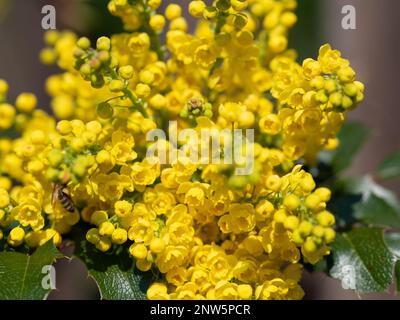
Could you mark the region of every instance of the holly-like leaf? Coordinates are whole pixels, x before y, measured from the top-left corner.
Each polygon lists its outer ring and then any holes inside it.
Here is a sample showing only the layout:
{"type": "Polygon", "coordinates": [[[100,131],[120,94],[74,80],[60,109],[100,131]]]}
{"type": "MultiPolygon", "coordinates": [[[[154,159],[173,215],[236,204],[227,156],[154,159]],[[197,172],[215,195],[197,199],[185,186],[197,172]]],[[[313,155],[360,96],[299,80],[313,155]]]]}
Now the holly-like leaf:
{"type": "Polygon", "coordinates": [[[89,275],[95,280],[100,291],[101,298],[108,300],[142,300],[146,299],[146,291],[150,284],[153,277],[152,272],[142,272],[136,269],[134,260],[129,256],[127,246],[122,246],[111,252],[104,253],[97,250],[93,245],[82,239],[79,241],[75,241],[76,246],[75,255],[85,263],[87,267],[89,275]]]}
{"type": "Polygon", "coordinates": [[[381,179],[390,179],[398,177],[400,177],[400,151],[397,152],[389,156],[382,162],[378,168],[378,174],[381,179]]]}
{"type": "Polygon", "coordinates": [[[400,212],[398,208],[391,205],[388,202],[372,193],[366,200],[355,205],[355,217],[358,219],[375,226],[382,226],[387,227],[396,228],[400,227],[400,212]]]}
{"type": "Polygon", "coordinates": [[[14,252],[4,252],[0,253],[0,300],[40,300],[45,299],[48,294],[52,289],[45,277],[50,275],[48,266],[52,265],[56,259],[64,257],[54,245],[51,239],[50,241],[40,247],[30,256],[22,253],[14,252]]]}
{"type": "Polygon", "coordinates": [[[335,173],[338,173],[348,168],[352,163],[355,157],[362,147],[366,141],[370,133],[369,129],[362,124],[354,122],[352,123],[348,123],[344,125],[338,136],[340,142],[339,146],[335,152],[332,159],[332,165],[335,173]]]}
{"type": "Polygon", "coordinates": [[[331,276],[342,281],[342,286],[346,289],[353,289],[360,293],[380,292],[386,290],[392,282],[393,278],[393,272],[395,260],[393,255],[385,243],[382,229],[370,228],[355,229],[348,233],[338,235],[332,247],[333,253],[333,266],[330,271],[331,276]]]}

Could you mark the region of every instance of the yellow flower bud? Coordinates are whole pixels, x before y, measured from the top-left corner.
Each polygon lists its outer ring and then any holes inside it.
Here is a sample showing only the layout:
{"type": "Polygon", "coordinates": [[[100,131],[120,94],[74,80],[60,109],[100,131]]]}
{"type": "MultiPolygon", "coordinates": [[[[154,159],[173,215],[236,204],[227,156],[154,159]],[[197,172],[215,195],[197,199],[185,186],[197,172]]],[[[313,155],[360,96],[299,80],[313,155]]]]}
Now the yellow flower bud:
{"type": "Polygon", "coordinates": [[[103,236],[111,236],[113,233],[115,229],[114,225],[110,222],[108,221],[104,221],[106,222],[101,223],[99,227],[99,234],[103,236]]]}
{"type": "Polygon", "coordinates": [[[69,121],[63,120],[58,123],[56,128],[58,132],[62,135],[68,135],[72,130],[72,126],[69,121]]]}
{"type": "Polygon", "coordinates": [[[284,223],[287,218],[287,216],[285,210],[281,209],[277,211],[274,214],[274,221],[275,221],[279,223],[284,223]]]}
{"type": "Polygon", "coordinates": [[[97,228],[90,228],[86,234],[86,240],[91,243],[93,244],[97,244],[100,240],[101,237],[100,236],[99,232],[97,228]]]}
{"type": "Polygon", "coordinates": [[[302,221],[299,226],[299,229],[298,229],[300,233],[303,237],[306,237],[310,235],[313,229],[313,226],[311,222],[307,221],[302,221]]]}
{"type": "Polygon", "coordinates": [[[6,81],[2,79],[0,79],[0,97],[5,97],[5,96],[7,93],[9,89],[8,85],[6,81]]]}
{"type": "Polygon", "coordinates": [[[284,220],[284,224],[285,228],[293,231],[298,228],[299,224],[299,220],[298,217],[294,216],[289,216],[284,220]]]}
{"type": "Polygon", "coordinates": [[[151,91],[151,89],[147,84],[139,83],[136,87],[136,94],[140,97],[146,97],[150,95],[151,91]]]}
{"type": "Polygon", "coordinates": [[[112,80],[109,85],[110,91],[113,92],[120,92],[124,90],[125,86],[124,82],[120,80],[112,80]]]}
{"type": "Polygon", "coordinates": [[[179,17],[174,19],[173,19],[170,24],[170,30],[180,30],[185,32],[187,30],[188,26],[186,21],[185,18],[181,17],[179,17]]]}
{"type": "Polygon", "coordinates": [[[269,39],[268,44],[269,48],[275,53],[279,53],[284,51],[287,48],[288,42],[287,38],[283,36],[279,35],[277,36],[273,36],[269,39]]]}
{"type": "Polygon", "coordinates": [[[157,110],[160,110],[166,107],[168,102],[167,98],[160,94],[157,94],[152,97],[151,97],[149,101],[149,105],[153,108],[157,110]]]}
{"type": "Polygon", "coordinates": [[[142,260],[146,258],[148,252],[146,247],[144,244],[136,243],[132,245],[131,245],[129,249],[130,254],[135,258],[139,260],[142,260]]]}
{"type": "Polygon", "coordinates": [[[161,32],[164,27],[166,22],[164,17],[158,13],[150,18],[150,22],[149,23],[151,28],[157,32],[161,32]]]}
{"type": "Polygon", "coordinates": [[[119,245],[125,243],[127,240],[127,231],[124,229],[120,228],[117,228],[113,231],[112,236],[112,242],[119,245]]]}
{"type": "Polygon", "coordinates": [[[8,129],[13,126],[13,122],[17,120],[16,116],[15,118],[16,112],[13,106],[9,105],[10,104],[2,103],[4,104],[0,104],[0,129],[8,129]]]}
{"type": "Polygon", "coordinates": [[[296,24],[297,20],[297,15],[292,12],[288,11],[283,13],[280,19],[281,19],[281,22],[285,27],[290,28],[294,26],[296,24]]]}
{"type": "Polygon", "coordinates": [[[8,193],[5,189],[1,188],[0,189],[0,208],[4,208],[8,206],[10,203],[10,198],[8,193]]]}
{"type": "Polygon", "coordinates": [[[38,145],[46,143],[47,139],[47,138],[45,134],[42,130],[34,130],[30,135],[31,142],[36,145],[38,145]]]}
{"type": "Polygon", "coordinates": [[[283,203],[287,209],[288,208],[290,210],[296,210],[300,205],[300,201],[298,197],[296,195],[292,194],[285,197],[283,203]]]}
{"type": "Polygon", "coordinates": [[[111,47],[111,42],[109,38],[104,36],[99,38],[98,39],[96,45],[97,50],[104,51],[110,51],[111,47]]]}
{"type": "Polygon", "coordinates": [[[232,6],[234,10],[239,11],[245,10],[246,9],[248,5],[248,1],[246,0],[231,0],[231,6],[232,6]]]}
{"type": "Polygon", "coordinates": [[[16,102],[16,108],[20,111],[25,113],[29,113],[33,111],[36,108],[37,104],[37,99],[35,95],[31,93],[22,93],[17,97],[16,102]]]}
{"type": "Polygon", "coordinates": [[[9,178],[4,176],[0,176],[0,189],[4,189],[8,191],[11,189],[12,185],[12,180],[9,178]]]}
{"type": "Polygon", "coordinates": [[[27,171],[31,173],[38,173],[44,170],[44,165],[42,161],[38,160],[31,160],[27,165],[27,171]]]}
{"type": "Polygon", "coordinates": [[[324,232],[324,238],[325,242],[329,244],[330,243],[334,241],[336,235],[336,231],[335,233],[334,229],[330,228],[326,228],[324,232]]]}
{"type": "Polygon", "coordinates": [[[320,225],[325,227],[329,227],[335,224],[335,216],[327,211],[323,211],[319,213],[318,213],[316,217],[317,220],[320,225]]]}
{"type": "Polygon", "coordinates": [[[156,10],[161,5],[162,1],[160,0],[148,0],[148,5],[151,9],[156,10]]]}
{"type": "Polygon", "coordinates": [[[99,226],[99,225],[108,220],[108,215],[106,211],[95,211],[92,215],[90,219],[90,221],[91,223],[99,226]]]}
{"type": "Polygon", "coordinates": [[[42,63],[46,65],[51,65],[55,63],[57,59],[57,55],[55,51],[53,49],[49,48],[45,48],[40,51],[40,53],[39,58],[42,63]]]}
{"type": "Polygon", "coordinates": [[[149,271],[151,269],[152,263],[146,260],[138,260],[137,259],[136,264],[137,269],[143,272],[149,271]]]}
{"type": "Polygon", "coordinates": [[[147,70],[143,70],[139,75],[139,80],[145,84],[146,84],[150,85],[154,80],[154,75],[151,71],[147,70]]]}
{"type": "Polygon", "coordinates": [[[314,191],[314,194],[318,196],[321,200],[321,201],[328,202],[330,200],[331,196],[331,192],[328,188],[322,187],[318,188],[314,191]]]}
{"type": "Polygon", "coordinates": [[[126,80],[128,80],[132,78],[134,73],[134,70],[132,66],[131,65],[127,65],[120,68],[119,68],[118,72],[121,77],[126,80]]]}
{"type": "Polygon", "coordinates": [[[89,39],[85,37],[81,37],[77,42],[77,45],[80,49],[84,50],[88,50],[90,48],[91,44],[89,39]]]}
{"type": "Polygon", "coordinates": [[[312,234],[318,238],[322,238],[324,234],[324,230],[326,230],[321,226],[314,226],[312,233],[312,234]]]}
{"type": "Polygon", "coordinates": [[[189,4],[189,13],[194,17],[198,18],[202,17],[203,13],[203,12],[206,8],[206,3],[205,5],[204,1],[198,0],[194,1],[191,1],[189,4]]]}
{"type": "Polygon", "coordinates": [[[308,237],[303,245],[304,250],[309,253],[312,253],[316,251],[317,250],[317,246],[313,240],[309,237],[309,239],[308,237]]]}
{"type": "Polygon", "coordinates": [[[7,240],[8,242],[11,246],[18,246],[22,243],[25,236],[25,230],[20,227],[16,227],[11,230],[7,240]]]}
{"type": "Polygon", "coordinates": [[[182,12],[181,7],[177,4],[169,4],[166,9],[165,11],[165,15],[168,20],[172,20],[181,16],[182,12]]]}
{"type": "Polygon", "coordinates": [[[321,200],[316,194],[312,194],[308,196],[307,197],[304,203],[306,207],[310,209],[311,210],[316,210],[319,208],[321,201],[321,200]]]}
{"type": "Polygon", "coordinates": [[[104,252],[108,251],[111,247],[112,244],[110,238],[106,237],[101,237],[99,241],[99,242],[96,243],[96,248],[101,251],[104,252]]]}

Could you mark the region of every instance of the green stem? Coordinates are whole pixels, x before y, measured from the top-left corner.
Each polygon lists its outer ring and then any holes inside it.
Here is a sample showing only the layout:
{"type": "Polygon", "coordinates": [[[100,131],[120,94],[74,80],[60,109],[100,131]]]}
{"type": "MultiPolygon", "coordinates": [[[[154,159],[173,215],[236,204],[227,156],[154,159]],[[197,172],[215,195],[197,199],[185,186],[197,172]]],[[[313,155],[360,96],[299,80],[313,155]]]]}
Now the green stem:
{"type": "MultiPolygon", "coordinates": [[[[125,87],[122,92],[124,93],[124,97],[126,97],[132,102],[132,106],[138,110],[145,118],[149,118],[149,117],[143,105],[143,103],[142,101],[138,101],[129,88],[125,87]]],[[[112,69],[110,71],[110,75],[112,79],[120,79],[116,71],[112,69]]]]}
{"type": "Polygon", "coordinates": [[[133,107],[137,108],[140,113],[146,118],[150,118],[149,117],[144,107],[142,102],[137,100],[132,93],[128,88],[124,88],[123,92],[127,98],[128,97],[131,101],[133,105],[133,107]]]}

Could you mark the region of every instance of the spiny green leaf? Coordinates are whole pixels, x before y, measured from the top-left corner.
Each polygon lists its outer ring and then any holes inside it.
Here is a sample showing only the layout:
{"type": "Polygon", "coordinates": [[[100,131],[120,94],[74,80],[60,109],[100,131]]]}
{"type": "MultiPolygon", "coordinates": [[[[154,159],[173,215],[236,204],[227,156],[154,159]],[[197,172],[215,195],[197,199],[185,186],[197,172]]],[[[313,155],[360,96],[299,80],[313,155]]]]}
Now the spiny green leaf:
{"type": "Polygon", "coordinates": [[[394,257],[387,247],[384,241],[382,229],[368,228],[355,229],[348,233],[338,235],[332,247],[333,251],[333,266],[330,271],[331,276],[341,280],[343,287],[353,289],[360,293],[379,292],[386,290],[391,284],[393,279],[394,257]]]}
{"type": "Polygon", "coordinates": [[[334,172],[338,173],[344,170],[349,167],[357,154],[361,149],[368,137],[370,132],[368,128],[363,125],[359,123],[349,123],[344,125],[338,136],[340,143],[339,147],[335,152],[332,160],[332,164],[334,172]]]}
{"type": "Polygon", "coordinates": [[[42,282],[45,276],[48,275],[48,270],[43,270],[44,266],[52,265],[55,260],[64,256],[56,249],[51,239],[50,241],[37,249],[31,256],[16,252],[4,252],[0,253],[0,300],[16,299],[21,300],[39,300],[44,299],[51,290],[43,287],[42,282]]]}
{"type": "Polygon", "coordinates": [[[366,201],[359,203],[355,205],[355,217],[358,219],[370,224],[377,226],[382,226],[394,228],[400,227],[400,214],[399,209],[389,204],[388,202],[372,193],[366,201]]]}
{"type": "Polygon", "coordinates": [[[400,176],[400,151],[397,152],[389,156],[382,162],[378,168],[378,173],[380,178],[383,179],[388,179],[395,178],[400,176]]]}
{"type": "Polygon", "coordinates": [[[88,269],[89,274],[96,282],[100,291],[101,298],[108,300],[141,300],[146,299],[146,291],[150,284],[153,277],[152,272],[142,272],[136,269],[134,260],[130,257],[126,246],[120,247],[116,250],[104,253],[97,250],[93,245],[82,239],[77,241],[75,239],[76,247],[75,255],[85,263],[88,269]]]}

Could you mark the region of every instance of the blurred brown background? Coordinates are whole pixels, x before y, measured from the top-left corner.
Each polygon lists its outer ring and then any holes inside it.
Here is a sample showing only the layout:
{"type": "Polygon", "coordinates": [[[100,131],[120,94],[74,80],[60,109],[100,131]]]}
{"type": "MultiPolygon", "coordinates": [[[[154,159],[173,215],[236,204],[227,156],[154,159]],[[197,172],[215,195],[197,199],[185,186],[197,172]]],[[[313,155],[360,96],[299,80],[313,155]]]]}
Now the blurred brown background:
{"type": "MultiPolygon", "coordinates": [[[[298,25],[291,35],[293,46],[298,49],[301,57],[316,56],[320,45],[329,42],[334,47],[340,49],[345,57],[349,59],[358,73],[358,78],[366,84],[366,99],[355,112],[351,113],[350,118],[364,123],[374,130],[372,136],[348,173],[357,175],[372,172],[386,155],[400,149],[400,107],[399,103],[400,89],[398,78],[400,70],[400,43],[398,35],[400,28],[400,1],[388,0],[299,0],[299,20],[298,25]],[[341,26],[342,15],[341,10],[344,5],[352,5],[356,8],[357,30],[343,30],[341,26]]],[[[114,31],[119,28],[115,21],[105,14],[105,0],[0,0],[0,77],[8,80],[11,88],[10,97],[12,101],[21,90],[37,93],[42,107],[48,109],[49,100],[44,91],[44,82],[47,76],[58,71],[41,65],[38,60],[38,55],[42,45],[41,8],[48,4],[55,5],[57,12],[57,29],[71,29],[83,35],[100,35],[112,25],[114,31]]],[[[83,265],[78,261],[63,261],[59,263],[57,278],[57,286],[59,290],[51,294],[51,298],[60,299],[85,299],[98,298],[94,282],[87,278],[83,265]]],[[[369,299],[374,298],[391,299],[395,298],[393,289],[390,293],[380,295],[365,295],[360,297],[349,291],[342,290],[340,283],[321,274],[310,275],[306,274],[303,283],[308,299],[369,299]]],[[[400,195],[400,180],[384,183],[400,195]]],[[[185,0],[164,1],[164,5],[173,2],[189,3],[185,0]]]]}

